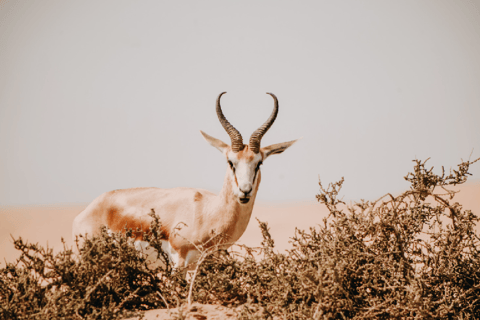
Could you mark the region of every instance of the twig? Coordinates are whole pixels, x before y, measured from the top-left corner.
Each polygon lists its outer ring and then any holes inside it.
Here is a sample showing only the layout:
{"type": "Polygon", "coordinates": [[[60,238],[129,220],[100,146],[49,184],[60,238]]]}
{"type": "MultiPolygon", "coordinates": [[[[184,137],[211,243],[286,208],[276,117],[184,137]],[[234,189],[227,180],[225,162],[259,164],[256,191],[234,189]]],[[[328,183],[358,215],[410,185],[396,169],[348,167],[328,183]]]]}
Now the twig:
{"type": "Polygon", "coordinates": [[[161,293],[157,291],[157,294],[161,297],[165,304],[166,305],[168,314],[170,315],[170,311],[169,306],[166,300],[161,293]]]}

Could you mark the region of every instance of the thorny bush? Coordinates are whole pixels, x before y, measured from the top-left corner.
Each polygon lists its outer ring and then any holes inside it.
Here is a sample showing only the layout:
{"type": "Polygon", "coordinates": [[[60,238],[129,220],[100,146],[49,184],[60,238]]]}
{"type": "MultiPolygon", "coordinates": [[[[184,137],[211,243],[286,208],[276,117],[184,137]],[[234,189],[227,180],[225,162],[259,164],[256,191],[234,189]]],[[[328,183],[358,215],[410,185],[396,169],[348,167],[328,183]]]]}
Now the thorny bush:
{"type": "MultiPolygon", "coordinates": [[[[16,240],[15,245],[21,252],[21,258],[0,270],[0,319],[110,319],[125,316],[125,312],[172,306],[186,302],[190,285],[193,300],[203,303],[223,304],[237,307],[239,319],[478,319],[480,312],[480,240],[474,229],[479,217],[452,200],[456,194],[447,187],[467,182],[469,166],[478,160],[461,162],[456,170],[438,175],[425,167],[426,161],[415,160],[414,170],[404,178],[412,184],[409,190],[397,196],[388,194],[375,201],[362,201],[347,206],[339,197],[343,179],[324,188],[321,183],[317,200],[328,208],[330,215],[321,224],[307,231],[297,230],[292,240],[293,248],[285,253],[277,253],[266,223],[260,222],[263,239],[260,255],[254,255],[254,249],[243,247],[246,251],[214,254],[205,251],[201,263],[189,285],[178,270],[172,269],[170,265],[149,269],[145,260],[135,249],[130,238],[132,231],[127,231],[127,236],[109,235],[104,229],[99,237],[85,239],[78,259],[67,249],[54,256],[50,250],[16,240]]],[[[160,259],[165,259],[157,231],[159,222],[153,214],[152,233],[148,235],[151,245],[158,250],[160,259]]]]}
{"type": "MultiPolygon", "coordinates": [[[[127,310],[143,310],[155,308],[165,308],[167,304],[175,304],[185,298],[185,282],[179,272],[175,272],[167,261],[164,266],[160,265],[151,268],[143,256],[135,249],[132,239],[135,231],[127,230],[125,235],[108,233],[104,227],[98,237],[85,237],[79,247],[78,258],[72,250],[66,248],[54,256],[52,249],[45,249],[39,245],[26,243],[20,238],[14,241],[14,247],[22,252],[20,258],[14,263],[7,263],[6,267],[0,270],[0,319],[112,319],[129,314],[127,310]]],[[[166,261],[160,242],[158,219],[154,216],[152,223],[152,233],[146,236],[151,246],[159,250],[158,259],[166,261]]]]}
{"type": "Polygon", "coordinates": [[[298,230],[292,239],[293,249],[284,254],[274,252],[274,245],[265,223],[260,223],[264,239],[262,244],[263,258],[258,260],[246,255],[241,261],[231,255],[213,258],[211,263],[203,263],[200,274],[196,280],[197,292],[196,299],[201,302],[233,303],[244,305],[240,318],[321,319],[478,319],[480,314],[480,253],[479,238],[474,229],[479,219],[469,210],[463,210],[460,204],[452,201],[456,193],[447,188],[467,181],[468,167],[479,159],[460,163],[457,170],[446,174],[437,175],[425,167],[426,161],[415,160],[414,171],[404,178],[411,183],[411,189],[397,196],[388,194],[375,201],[363,201],[347,206],[338,196],[343,183],[343,179],[325,189],[320,182],[320,192],[316,199],[328,208],[330,215],[324,219],[322,224],[307,231],[298,230]]]}

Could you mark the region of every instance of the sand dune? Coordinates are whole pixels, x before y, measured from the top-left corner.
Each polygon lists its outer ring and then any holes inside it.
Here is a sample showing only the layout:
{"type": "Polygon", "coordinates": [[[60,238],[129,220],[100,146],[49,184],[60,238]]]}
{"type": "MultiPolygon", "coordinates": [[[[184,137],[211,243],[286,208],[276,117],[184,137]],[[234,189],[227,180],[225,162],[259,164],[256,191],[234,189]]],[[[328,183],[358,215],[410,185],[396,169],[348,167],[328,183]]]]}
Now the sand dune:
{"type": "MultiPolygon", "coordinates": [[[[0,207],[0,266],[4,264],[4,260],[13,261],[19,254],[13,247],[13,241],[11,235],[15,238],[21,237],[31,242],[58,249],[62,248],[61,238],[63,237],[68,245],[72,245],[71,228],[74,217],[84,209],[87,204],[70,206],[64,205],[17,207],[0,207]]],[[[239,242],[254,247],[260,245],[262,239],[256,218],[268,223],[273,238],[278,249],[283,250],[289,246],[288,240],[294,233],[295,227],[306,229],[319,223],[328,212],[320,204],[313,202],[307,203],[291,203],[279,205],[256,204],[249,226],[239,242]]]]}
{"type": "MultiPolygon", "coordinates": [[[[255,218],[268,223],[272,237],[275,242],[276,248],[280,251],[292,247],[289,243],[290,239],[294,234],[296,228],[306,230],[323,222],[323,218],[328,216],[328,211],[325,206],[315,201],[310,202],[292,203],[269,205],[260,203],[255,206],[249,226],[243,236],[239,239],[239,243],[242,243],[252,247],[260,245],[262,238],[261,233],[255,218]]],[[[480,216],[480,182],[468,183],[460,187],[449,188],[455,191],[461,191],[455,196],[454,200],[462,205],[464,209],[468,209],[480,216]]],[[[477,232],[480,233],[480,223],[477,227],[477,232]]],[[[437,193],[442,193],[440,188],[437,193]]],[[[345,201],[348,205],[349,201],[345,201]]]]}
{"type": "MultiPolygon", "coordinates": [[[[85,208],[86,205],[62,205],[15,207],[0,207],[0,266],[5,266],[5,261],[13,261],[19,254],[13,247],[11,235],[16,238],[20,236],[28,241],[55,248],[57,250],[62,248],[61,238],[63,237],[68,245],[72,245],[71,228],[73,218],[85,208]]],[[[280,251],[290,247],[289,240],[294,234],[295,228],[304,229],[318,225],[328,213],[325,207],[314,201],[306,202],[275,204],[267,204],[259,202],[255,206],[250,223],[244,235],[240,238],[239,243],[254,247],[260,245],[262,239],[256,218],[268,223],[272,237],[275,241],[276,248],[280,251]]],[[[461,187],[461,192],[454,198],[466,208],[471,210],[480,216],[480,182],[466,184],[461,187]]]]}
{"type": "Polygon", "coordinates": [[[44,206],[10,207],[0,207],[0,266],[5,266],[5,260],[11,262],[19,256],[18,251],[14,249],[12,237],[16,238],[21,237],[25,240],[58,249],[62,248],[61,238],[64,238],[68,245],[72,245],[71,236],[72,224],[74,217],[84,209],[87,205],[46,205],[44,206]]]}
{"type": "MultiPolygon", "coordinates": [[[[68,245],[72,246],[71,229],[73,218],[84,209],[86,205],[63,205],[16,207],[0,207],[0,259],[0,267],[4,266],[6,261],[12,262],[20,255],[13,247],[12,240],[10,234],[16,238],[20,236],[28,241],[51,247],[57,250],[62,248],[61,238],[63,237],[68,245]]],[[[239,243],[254,247],[260,246],[262,238],[258,223],[255,218],[268,223],[272,237],[275,242],[277,250],[281,251],[291,247],[289,240],[294,234],[295,228],[308,229],[322,223],[322,219],[327,216],[328,212],[324,206],[314,201],[308,202],[273,204],[257,203],[253,212],[251,221],[244,235],[240,238],[239,243]]],[[[466,184],[461,187],[461,192],[456,196],[455,200],[478,215],[480,215],[480,182],[466,184]]],[[[235,310],[216,306],[195,304],[193,308],[189,313],[187,319],[198,319],[207,317],[213,319],[229,319],[235,316],[235,310]]],[[[145,319],[170,319],[167,310],[150,310],[145,315],[145,319]]],[[[476,231],[480,233],[480,224],[476,231]]]]}

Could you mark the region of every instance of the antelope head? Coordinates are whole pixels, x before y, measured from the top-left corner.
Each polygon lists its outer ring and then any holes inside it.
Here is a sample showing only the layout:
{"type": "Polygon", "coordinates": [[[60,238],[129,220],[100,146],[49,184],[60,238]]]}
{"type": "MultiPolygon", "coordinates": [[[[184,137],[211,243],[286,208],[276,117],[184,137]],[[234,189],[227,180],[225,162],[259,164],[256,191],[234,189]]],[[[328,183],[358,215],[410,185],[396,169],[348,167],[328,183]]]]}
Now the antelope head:
{"type": "Polygon", "coordinates": [[[210,136],[202,131],[201,132],[203,136],[208,143],[222,152],[226,159],[229,166],[229,171],[232,190],[234,195],[240,204],[246,204],[255,193],[258,187],[260,180],[260,167],[265,159],[274,154],[280,154],[297,141],[297,140],[275,144],[265,147],[260,147],[261,140],[263,136],[268,130],[276,119],[278,112],[278,101],[275,95],[271,93],[266,93],[273,97],[274,101],[274,108],[272,113],[265,123],[254,132],[251,136],[248,145],[244,144],[242,137],[238,130],[230,124],[223,114],[220,103],[221,96],[226,93],[224,92],[218,96],[216,106],[216,111],[220,122],[230,137],[231,141],[231,146],[220,140],[210,136]]]}

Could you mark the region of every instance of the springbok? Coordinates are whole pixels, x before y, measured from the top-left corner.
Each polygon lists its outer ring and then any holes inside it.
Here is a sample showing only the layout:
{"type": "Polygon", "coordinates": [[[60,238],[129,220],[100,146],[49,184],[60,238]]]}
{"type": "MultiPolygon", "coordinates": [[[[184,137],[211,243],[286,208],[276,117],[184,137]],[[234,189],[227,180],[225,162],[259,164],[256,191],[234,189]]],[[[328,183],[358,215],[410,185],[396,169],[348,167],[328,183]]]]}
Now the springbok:
{"type": "MultiPolygon", "coordinates": [[[[271,155],[281,153],[294,144],[297,140],[272,145],[260,148],[261,139],[275,121],[278,111],[278,100],[274,94],[268,93],[274,100],[273,111],[267,121],[251,135],[248,145],[243,144],[242,135],[228,122],[223,113],[219,102],[224,92],[217,97],[216,110],[220,122],[230,137],[231,146],[201,131],[204,138],[208,143],[222,152],[228,164],[222,189],[218,195],[202,189],[184,188],[163,189],[159,188],[136,188],[110,191],[103,194],[96,199],[73,220],[73,240],[79,235],[96,235],[102,225],[112,232],[124,232],[126,228],[148,232],[152,218],[149,214],[152,209],[160,217],[162,237],[162,247],[175,267],[192,267],[198,257],[198,246],[209,246],[213,235],[222,234],[227,247],[239,239],[244,232],[249,222],[261,177],[260,167],[265,159],[271,155]]],[[[137,233],[135,241],[137,249],[144,249],[147,243],[142,240],[141,233],[137,233]]]]}

